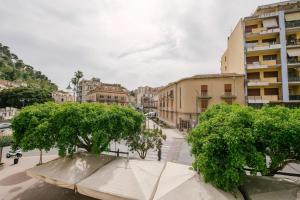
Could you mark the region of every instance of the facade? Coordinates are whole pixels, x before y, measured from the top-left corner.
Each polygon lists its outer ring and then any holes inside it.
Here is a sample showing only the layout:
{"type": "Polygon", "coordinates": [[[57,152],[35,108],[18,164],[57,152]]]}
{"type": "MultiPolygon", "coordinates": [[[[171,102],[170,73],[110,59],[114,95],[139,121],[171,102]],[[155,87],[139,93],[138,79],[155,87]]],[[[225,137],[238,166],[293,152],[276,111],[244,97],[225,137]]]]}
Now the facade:
{"type": "Polygon", "coordinates": [[[139,87],[136,91],[136,98],[137,104],[136,106],[141,109],[157,109],[158,102],[158,98],[157,94],[160,88],[154,88],[147,86],[143,87],[139,87]]]}
{"type": "Polygon", "coordinates": [[[119,84],[113,84],[101,83],[101,85],[96,87],[96,88],[87,93],[86,97],[86,101],[89,102],[96,102],[110,104],[116,104],[124,106],[127,106],[129,103],[129,97],[128,93],[129,93],[126,89],[119,84]]]}
{"type": "Polygon", "coordinates": [[[18,110],[18,109],[10,107],[5,107],[7,108],[0,108],[0,118],[1,122],[3,120],[10,120],[17,114],[18,110]]]}
{"type": "Polygon", "coordinates": [[[26,87],[27,85],[27,84],[20,81],[12,81],[4,80],[0,80],[0,91],[4,89],[14,88],[19,87],[26,87]]]}
{"type": "Polygon", "coordinates": [[[233,73],[244,74],[246,79],[245,90],[248,105],[261,105],[267,103],[288,103],[300,103],[300,1],[293,0],[261,6],[259,6],[253,14],[240,20],[234,30],[228,38],[228,44],[227,49],[224,53],[221,60],[221,73],[233,73]]]}
{"type": "Polygon", "coordinates": [[[52,97],[56,103],[72,102],[74,101],[74,99],[73,95],[70,94],[70,93],[62,91],[56,91],[52,93],[52,97]]]}
{"type": "Polygon", "coordinates": [[[159,119],[174,127],[181,129],[189,129],[195,127],[199,114],[204,111],[210,106],[224,102],[230,104],[235,103],[243,105],[245,104],[244,87],[244,75],[232,74],[209,74],[207,75],[198,75],[182,79],[178,81],[171,83],[159,90],[158,96],[159,98],[158,113],[159,119]]]}
{"type": "Polygon", "coordinates": [[[90,79],[92,80],[88,80],[82,79],[84,80],[80,81],[78,91],[78,101],[81,102],[86,102],[87,100],[87,95],[90,91],[94,90],[94,89],[102,84],[100,80],[101,79],[95,78],[90,79]]]}

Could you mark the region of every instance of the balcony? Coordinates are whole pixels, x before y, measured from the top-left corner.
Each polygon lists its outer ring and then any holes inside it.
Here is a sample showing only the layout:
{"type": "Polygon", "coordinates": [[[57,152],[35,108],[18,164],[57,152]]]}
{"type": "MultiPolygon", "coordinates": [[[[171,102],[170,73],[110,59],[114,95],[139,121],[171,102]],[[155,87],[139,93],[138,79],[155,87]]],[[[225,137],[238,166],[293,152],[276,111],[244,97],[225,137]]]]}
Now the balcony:
{"type": "Polygon", "coordinates": [[[300,39],[291,39],[287,40],[287,47],[289,47],[300,46],[300,39]]]}
{"type": "Polygon", "coordinates": [[[269,35],[276,34],[280,32],[280,28],[274,28],[268,29],[264,27],[259,27],[261,28],[256,28],[252,29],[252,31],[251,32],[247,32],[246,34],[246,38],[247,37],[262,35],[269,35]]]}
{"type": "Polygon", "coordinates": [[[300,77],[298,76],[289,76],[288,79],[289,82],[300,82],[300,77]]]}
{"type": "Polygon", "coordinates": [[[267,77],[260,79],[248,79],[248,86],[266,86],[274,84],[280,83],[280,78],[276,77],[268,77],[266,78],[267,77]]]}
{"type": "Polygon", "coordinates": [[[287,29],[288,28],[293,28],[300,27],[300,20],[296,20],[298,21],[287,21],[285,24],[287,29]]]}
{"type": "Polygon", "coordinates": [[[296,100],[300,101],[300,95],[290,95],[289,98],[289,100],[296,100]]]}
{"type": "Polygon", "coordinates": [[[232,92],[225,92],[221,97],[221,98],[226,99],[232,99],[236,98],[236,95],[232,94],[232,92]]]}
{"type": "Polygon", "coordinates": [[[267,95],[263,96],[248,96],[248,103],[268,103],[276,101],[279,101],[280,99],[278,95],[267,95]]]}
{"type": "Polygon", "coordinates": [[[246,43],[247,52],[263,51],[268,50],[274,50],[279,49],[281,48],[281,44],[279,43],[246,43]]]}
{"type": "Polygon", "coordinates": [[[267,60],[265,61],[259,62],[247,63],[247,69],[251,70],[252,69],[262,69],[271,67],[280,66],[281,62],[280,60],[267,60]]]}
{"type": "Polygon", "coordinates": [[[200,99],[209,99],[212,97],[210,96],[209,96],[207,92],[202,91],[198,97],[200,99]]]}

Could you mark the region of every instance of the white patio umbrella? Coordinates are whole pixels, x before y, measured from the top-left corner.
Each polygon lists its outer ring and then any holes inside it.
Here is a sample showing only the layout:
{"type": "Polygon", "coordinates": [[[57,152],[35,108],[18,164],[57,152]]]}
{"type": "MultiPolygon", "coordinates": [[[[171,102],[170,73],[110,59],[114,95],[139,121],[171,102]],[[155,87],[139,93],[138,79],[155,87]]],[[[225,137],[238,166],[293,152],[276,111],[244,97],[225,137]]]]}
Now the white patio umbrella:
{"type": "Polygon", "coordinates": [[[152,199],[160,176],[164,166],[164,163],[156,161],[138,160],[131,160],[127,161],[126,159],[120,158],[109,163],[98,170],[93,174],[87,178],[79,182],[76,186],[79,193],[95,198],[105,200],[125,200],[131,199],[148,200],[152,199]]]}
{"type": "Polygon", "coordinates": [[[26,173],[30,176],[41,180],[45,182],[66,188],[73,189],[75,188],[75,184],[94,173],[95,171],[115,158],[114,156],[104,155],[97,155],[85,153],[79,153],[81,154],[76,154],[71,157],[65,157],[56,159],[30,169],[26,173]]]}
{"type": "MultiPolygon", "coordinates": [[[[211,185],[205,182],[198,176],[196,172],[191,169],[190,170],[190,166],[174,163],[168,162],[160,178],[157,190],[154,197],[154,200],[231,200],[236,199],[232,194],[223,192],[223,191],[217,189],[211,185]]],[[[237,198],[243,199],[241,196],[237,198]]]]}

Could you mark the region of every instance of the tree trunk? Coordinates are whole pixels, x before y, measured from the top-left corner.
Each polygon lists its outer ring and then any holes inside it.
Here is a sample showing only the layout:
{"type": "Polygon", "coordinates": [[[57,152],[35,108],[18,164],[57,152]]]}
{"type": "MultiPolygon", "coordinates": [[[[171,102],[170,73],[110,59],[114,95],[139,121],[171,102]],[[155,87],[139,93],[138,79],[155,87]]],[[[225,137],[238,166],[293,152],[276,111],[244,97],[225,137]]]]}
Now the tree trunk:
{"type": "Polygon", "coordinates": [[[2,162],[2,155],[3,147],[0,147],[0,165],[2,162]]]}
{"type": "Polygon", "coordinates": [[[42,150],[40,150],[40,156],[39,165],[43,164],[42,163],[42,150]]]}

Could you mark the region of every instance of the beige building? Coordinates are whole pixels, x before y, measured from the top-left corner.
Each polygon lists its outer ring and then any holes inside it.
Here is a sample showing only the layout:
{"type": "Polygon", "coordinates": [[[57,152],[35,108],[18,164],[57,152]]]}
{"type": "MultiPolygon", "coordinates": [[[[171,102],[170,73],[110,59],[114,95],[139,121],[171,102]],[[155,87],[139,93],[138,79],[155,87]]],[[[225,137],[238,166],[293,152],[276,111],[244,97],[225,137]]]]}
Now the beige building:
{"type": "Polygon", "coordinates": [[[159,119],[174,127],[181,129],[188,129],[192,128],[196,125],[199,114],[204,111],[210,106],[224,102],[230,104],[235,103],[243,105],[245,104],[244,87],[244,75],[232,74],[210,74],[206,75],[198,75],[182,79],[178,81],[169,84],[161,89],[158,94],[159,98],[158,113],[159,119]]]}
{"type": "Polygon", "coordinates": [[[94,89],[102,84],[99,78],[92,78],[91,80],[87,80],[83,79],[84,80],[80,81],[78,91],[78,101],[81,102],[86,102],[87,100],[87,95],[90,91],[94,90],[94,89]]]}
{"type": "Polygon", "coordinates": [[[158,92],[161,87],[154,88],[147,86],[143,87],[140,87],[135,91],[137,104],[136,106],[141,109],[152,109],[156,110],[158,105],[158,92]]]}
{"type": "Polygon", "coordinates": [[[16,108],[10,107],[6,107],[4,108],[0,108],[0,121],[3,120],[10,120],[18,113],[18,109],[16,108]]]}
{"type": "Polygon", "coordinates": [[[26,83],[19,81],[12,81],[4,80],[0,80],[0,91],[4,89],[14,88],[19,87],[26,87],[27,85],[26,83]]]}
{"type": "Polygon", "coordinates": [[[246,79],[245,90],[248,104],[258,106],[267,103],[296,103],[300,102],[300,1],[291,0],[283,2],[260,6],[255,11],[253,14],[240,20],[231,34],[228,38],[228,44],[227,49],[221,59],[221,73],[233,73],[244,74],[246,79]]]}
{"type": "Polygon", "coordinates": [[[127,106],[129,102],[129,97],[128,93],[129,93],[126,89],[119,84],[113,84],[101,83],[101,85],[96,87],[96,88],[87,93],[86,97],[86,101],[89,102],[96,102],[110,104],[116,104],[124,106],[127,106]]]}
{"type": "Polygon", "coordinates": [[[74,99],[73,95],[67,92],[61,90],[59,91],[52,92],[52,97],[56,103],[72,102],[74,101],[74,99]]]}

